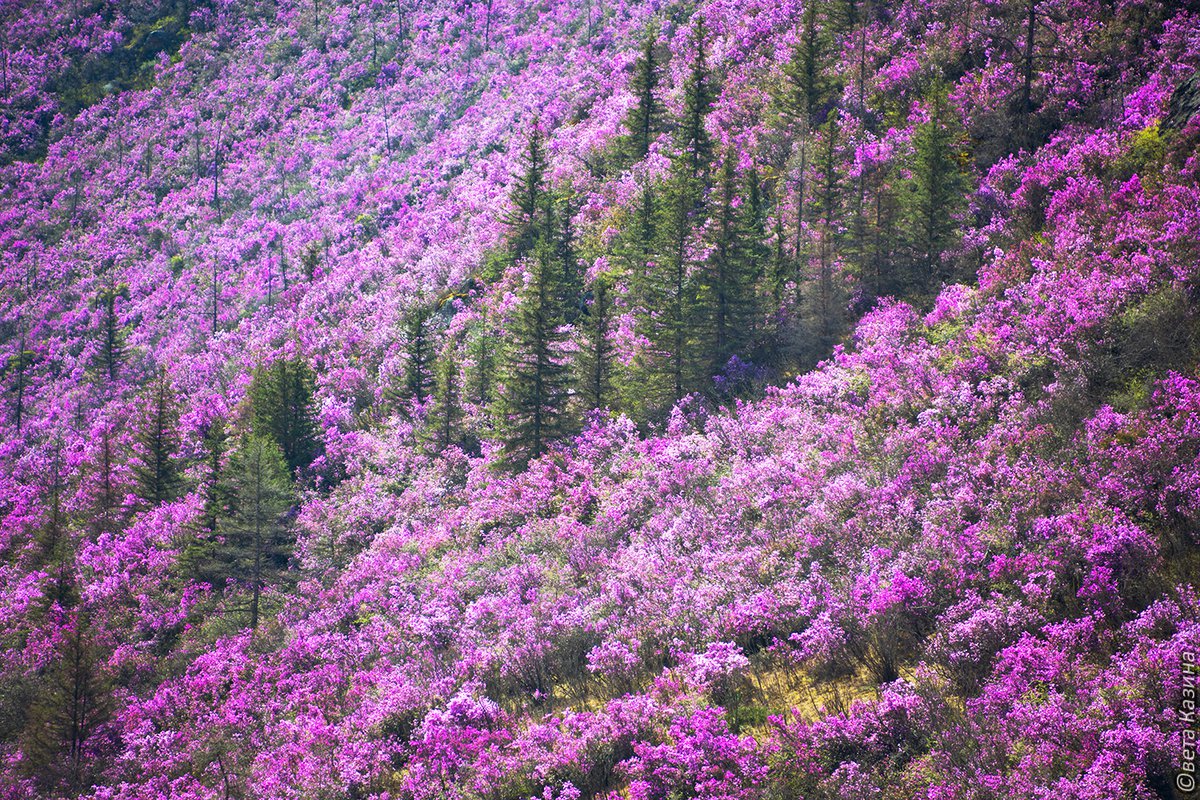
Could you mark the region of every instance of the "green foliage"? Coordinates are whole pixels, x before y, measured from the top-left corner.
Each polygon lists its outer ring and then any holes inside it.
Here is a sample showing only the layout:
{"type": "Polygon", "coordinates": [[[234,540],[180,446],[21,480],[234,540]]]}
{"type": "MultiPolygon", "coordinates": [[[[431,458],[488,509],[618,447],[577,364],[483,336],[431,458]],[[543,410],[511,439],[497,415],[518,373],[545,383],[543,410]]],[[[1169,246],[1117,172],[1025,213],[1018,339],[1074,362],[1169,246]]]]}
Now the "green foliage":
{"type": "Polygon", "coordinates": [[[160,373],[151,388],[149,400],[149,412],[137,434],[138,461],[133,468],[138,482],[139,497],[148,504],[156,505],[174,498],[177,494],[181,480],[176,457],[178,448],[177,415],[171,387],[164,371],[160,373]]]}
{"type": "Polygon", "coordinates": [[[209,423],[204,432],[203,442],[205,451],[205,477],[203,482],[204,504],[204,526],[209,533],[216,530],[223,503],[222,479],[227,436],[223,420],[217,419],[209,423]]]}
{"type": "Polygon", "coordinates": [[[576,235],[573,218],[579,204],[570,186],[551,191],[549,201],[552,205],[554,258],[561,270],[559,281],[559,301],[565,322],[574,323],[578,317],[582,307],[583,276],[579,266],[576,235]]]}
{"type": "Polygon", "coordinates": [[[519,304],[506,333],[509,339],[503,373],[504,393],[498,404],[499,429],[504,439],[505,461],[518,469],[546,451],[548,445],[568,431],[566,414],[569,391],[569,366],[562,352],[566,339],[565,312],[572,290],[568,282],[575,273],[574,258],[569,225],[558,220],[559,205],[554,194],[546,189],[543,136],[535,124],[529,133],[523,173],[512,196],[516,211],[509,222],[512,228],[511,251],[513,260],[527,269],[526,282],[519,292],[519,304]]]}
{"type": "Polygon", "coordinates": [[[553,240],[547,235],[539,237],[532,256],[524,261],[528,270],[528,278],[520,293],[520,299],[515,318],[509,327],[510,346],[504,370],[504,393],[500,400],[500,427],[503,434],[506,461],[518,469],[546,451],[550,443],[567,432],[566,408],[569,384],[569,370],[561,352],[565,337],[559,297],[561,290],[561,268],[553,256],[553,240]]]}
{"type": "Polygon", "coordinates": [[[801,19],[801,31],[799,39],[793,47],[791,59],[783,68],[789,84],[781,100],[785,112],[802,123],[805,128],[817,123],[824,108],[834,95],[836,86],[827,74],[827,67],[832,58],[834,43],[829,28],[825,4],[820,2],[806,3],[801,19]]]}
{"type": "Polygon", "coordinates": [[[210,544],[208,555],[209,569],[232,582],[237,589],[249,591],[249,626],[255,628],[260,620],[261,590],[282,578],[291,552],[291,541],[286,518],[294,500],[288,467],[282,451],[270,436],[251,434],[243,437],[230,457],[224,492],[228,508],[218,527],[219,536],[210,544]]]}
{"type": "Polygon", "coordinates": [[[510,229],[510,256],[512,261],[519,261],[532,251],[539,235],[539,225],[544,219],[547,209],[545,174],[547,167],[544,135],[535,119],[527,136],[526,149],[521,159],[522,173],[509,194],[513,209],[506,221],[510,229]]]}
{"type": "Polygon", "coordinates": [[[707,59],[707,31],[703,15],[697,15],[694,22],[691,59],[689,74],[684,86],[684,105],[682,118],[676,132],[676,144],[681,152],[687,173],[695,180],[705,176],[713,157],[713,143],[706,127],[706,121],[717,93],[707,59]]]}
{"type": "Polygon", "coordinates": [[[660,78],[660,67],[656,40],[648,35],[643,45],[641,53],[634,67],[635,72],[630,84],[630,90],[637,99],[637,105],[628,113],[624,124],[629,133],[622,140],[623,155],[628,163],[639,161],[648,153],[650,144],[661,128],[664,109],[657,95],[657,89],[660,78]]]}
{"type": "Polygon", "coordinates": [[[38,677],[32,703],[25,711],[26,719],[22,735],[23,771],[45,789],[57,796],[74,796],[91,786],[97,775],[97,766],[91,746],[114,709],[114,678],[103,669],[107,656],[96,642],[87,614],[78,610],[71,613],[70,622],[55,645],[50,662],[38,677]]]}
{"type": "Polygon", "coordinates": [[[580,326],[579,349],[577,364],[579,393],[582,409],[586,411],[612,407],[614,403],[613,381],[615,350],[610,336],[613,324],[612,291],[612,277],[603,273],[592,282],[589,302],[580,326]]]}
{"type": "Polygon", "coordinates": [[[941,255],[955,244],[958,236],[956,215],[964,208],[967,185],[967,161],[965,133],[950,108],[945,86],[934,86],[928,99],[930,119],[917,126],[913,143],[915,148],[913,178],[909,185],[906,199],[906,223],[913,236],[912,248],[913,254],[911,282],[927,291],[936,291],[940,282],[952,277],[941,255]]]}
{"type": "Polygon", "coordinates": [[[452,445],[460,443],[462,436],[463,413],[461,403],[460,375],[457,360],[453,351],[443,355],[439,360],[436,367],[433,394],[433,401],[426,425],[426,438],[432,452],[441,452],[452,445]]]}
{"type": "Polygon", "coordinates": [[[129,286],[123,283],[117,284],[110,283],[98,292],[92,307],[100,310],[102,315],[100,331],[100,349],[97,359],[97,366],[105,379],[111,384],[116,378],[119,368],[125,357],[125,347],[126,329],[120,322],[117,311],[117,300],[129,298],[129,286]]]}
{"type": "Polygon", "coordinates": [[[711,360],[710,370],[714,373],[720,371],[732,354],[747,354],[751,345],[757,311],[755,300],[757,278],[762,262],[761,202],[755,180],[747,193],[750,197],[743,202],[736,167],[736,153],[729,151],[725,155],[718,184],[711,227],[712,253],[705,270],[705,283],[701,300],[706,308],[705,333],[708,339],[705,348],[711,360]]]}
{"type": "Polygon", "coordinates": [[[708,364],[699,354],[705,338],[706,319],[693,264],[693,249],[705,210],[704,206],[714,146],[705,124],[716,92],[707,62],[707,34],[702,16],[697,17],[693,31],[689,71],[684,90],[684,112],[676,131],[677,154],[673,159],[669,178],[653,197],[648,189],[643,194],[642,208],[637,212],[628,262],[644,259],[643,275],[634,281],[642,307],[648,312],[642,330],[653,347],[637,381],[641,387],[635,405],[658,411],[691,392],[701,389],[708,364]]]}
{"type": "Polygon", "coordinates": [[[1159,124],[1153,124],[1133,134],[1126,146],[1124,153],[1110,165],[1111,176],[1117,181],[1123,183],[1136,174],[1147,188],[1153,188],[1161,182],[1161,176],[1167,153],[1167,142],[1162,136],[1159,124]]]}
{"type": "Polygon", "coordinates": [[[496,351],[499,344],[499,337],[495,330],[487,323],[482,323],[473,327],[467,337],[466,349],[468,357],[474,368],[467,378],[466,388],[467,398],[481,408],[489,406],[493,398],[497,367],[496,351]]]}
{"type": "Polygon", "coordinates": [[[817,353],[826,352],[832,345],[841,329],[843,304],[839,287],[834,283],[835,253],[842,235],[843,199],[844,177],[841,173],[840,149],[843,145],[841,128],[840,111],[831,113],[817,130],[818,145],[813,166],[816,174],[816,191],[811,205],[818,235],[816,257],[816,289],[811,298],[813,306],[811,315],[816,327],[814,339],[817,353]]]}
{"type": "Polygon", "coordinates": [[[428,306],[423,306],[411,311],[405,322],[405,335],[407,354],[407,360],[404,378],[404,386],[400,398],[404,400],[414,400],[422,403],[430,394],[433,382],[432,369],[434,354],[431,332],[432,311],[428,306]]]}
{"type": "Polygon", "coordinates": [[[272,439],[282,452],[288,468],[293,475],[308,466],[317,455],[318,447],[312,404],[314,376],[306,363],[299,359],[278,358],[271,365],[257,369],[248,391],[251,429],[255,435],[272,439]]]}
{"type": "Polygon", "coordinates": [[[5,376],[12,375],[7,390],[13,396],[12,419],[18,433],[20,433],[25,415],[26,401],[26,393],[29,382],[28,369],[33,364],[36,357],[35,352],[25,349],[25,332],[22,331],[16,352],[8,357],[4,371],[5,376]]]}

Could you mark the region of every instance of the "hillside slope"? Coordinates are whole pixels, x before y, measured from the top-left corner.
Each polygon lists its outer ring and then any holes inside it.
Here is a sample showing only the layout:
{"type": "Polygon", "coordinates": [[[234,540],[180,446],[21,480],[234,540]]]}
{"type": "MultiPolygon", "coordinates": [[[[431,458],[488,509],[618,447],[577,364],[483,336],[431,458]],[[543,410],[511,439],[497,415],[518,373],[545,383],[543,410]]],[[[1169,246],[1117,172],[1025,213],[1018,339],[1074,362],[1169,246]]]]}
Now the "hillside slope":
{"type": "Polygon", "coordinates": [[[1193,97],[1200,56],[1200,15],[1182,4],[1066,2],[577,4],[573,3],[104,2],[31,5],[4,11],[0,335],[4,392],[0,464],[0,797],[371,798],[1121,798],[1182,797],[1185,679],[1200,642],[1200,322],[1200,124],[1193,97]]]}

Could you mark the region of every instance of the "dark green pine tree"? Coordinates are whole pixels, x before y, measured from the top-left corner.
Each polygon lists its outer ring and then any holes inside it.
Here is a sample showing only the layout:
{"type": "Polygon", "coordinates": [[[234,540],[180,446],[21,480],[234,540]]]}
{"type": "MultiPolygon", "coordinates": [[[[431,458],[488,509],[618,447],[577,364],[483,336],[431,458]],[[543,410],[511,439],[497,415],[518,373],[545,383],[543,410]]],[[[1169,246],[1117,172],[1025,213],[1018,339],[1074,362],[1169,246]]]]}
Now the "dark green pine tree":
{"type": "Polygon", "coordinates": [[[116,683],[104,668],[108,656],[97,643],[88,614],[81,607],[65,612],[51,658],[39,677],[34,702],[27,708],[22,751],[25,757],[21,766],[49,795],[70,797],[77,796],[92,786],[102,765],[97,761],[94,741],[113,711],[112,691],[116,683]]]}
{"type": "Polygon", "coordinates": [[[638,102],[625,118],[625,127],[629,132],[623,143],[624,155],[628,163],[638,162],[647,155],[651,143],[662,128],[664,109],[657,95],[657,90],[660,78],[660,68],[656,52],[657,40],[649,35],[643,45],[641,53],[634,67],[635,73],[629,85],[638,102]]]}
{"type": "Polygon", "coordinates": [[[748,186],[747,197],[742,197],[736,167],[737,153],[730,149],[725,155],[715,192],[714,206],[710,223],[711,255],[706,266],[706,304],[709,308],[710,341],[707,349],[712,359],[711,368],[713,374],[723,369],[730,356],[736,354],[746,355],[752,343],[755,309],[756,271],[759,266],[761,239],[761,200],[755,179],[748,186]]]}
{"type": "Polygon", "coordinates": [[[940,282],[952,277],[942,262],[942,254],[954,244],[958,227],[955,216],[963,208],[967,183],[965,145],[965,135],[950,108],[945,86],[935,86],[928,97],[929,119],[918,126],[914,135],[915,156],[907,203],[908,226],[913,236],[913,289],[920,293],[935,292],[940,282]]]}
{"type": "Polygon", "coordinates": [[[137,458],[133,471],[138,483],[138,495],[147,505],[157,505],[175,498],[180,484],[180,475],[176,459],[178,449],[177,416],[173,391],[165,372],[161,370],[151,387],[147,414],[137,434],[135,446],[137,458]]]}
{"type": "Polygon", "coordinates": [[[26,349],[27,341],[27,331],[22,323],[16,354],[9,356],[5,371],[13,376],[10,383],[9,390],[13,397],[13,405],[12,418],[19,435],[21,431],[26,411],[26,395],[28,384],[28,369],[33,363],[36,355],[33,351],[26,349]]]}
{"type": "Polygon", "coordinates": [[[771,218],[772,222],[770,288],[773,311],[777,311],[783,306],[784,292],[791,268],[786,249],[785,215],[787,210],[783,207],[783,179],[776,180],[771,196],[772,207],[771,218]]]}
{"type": "Polygon", "coordinates": [[[703,338],[704,318],[692,276],[691,249],[702,218],[714,146],[705,125],[715,94],[707,59],[707,35],[703,17],[697,16],[693,32],[691,62],[685,87],[683,116],[676,131],[677,154],[658,209],[663,218],[655,227],[661,243],[656,248],[659,256],[653,277],[655,303],[649,307],[657,316],[649,336],[660,358],[665,357],[666,381],[672,402],[702,386],[701,378],[709,363],[696,355],[696,348],[703,338]]]}
{"type": "Polygon", "coordinates": [[[256,371],[248,392],[251,416],[251,429],[257,435],[270,437],[279,447],[293,476],[310,464],[317,454],[318,448],[312,405],[314,376],[305,362],[299,359],[278,358],[268,367],[260,368],[256,371]]]}
{"type": "MultiPolygon", "coordinates": [[[[551,442],[566,433],[566,404],[568,400],[569,366],[562,354],[566,335],[563,316],[563,265],[558,261],[557,227],[551,195],[525,175],[521,184],[532,188],[531,195],[541,198],[541,205],[533,211],[533,250],[522,262],[527,270],[526,283],[521,290],[515,318],[509,327],[509,347],[504,372],[504,396],[500,405],[500,431],[504,436],[505,461],[519,469],[546,451],[551,442]]],[[[536,169],[536,163],[530,162],[530,170],[536,169]]],[[[541,135],[534,133],[529,142],[541,135]]]]}
{"type": "Polygon", "coordinates": [[[487,408],[494,400],[494,385],[497,371],[496,352],[500,338],[490,321],[484,320],[473,327],[468,337],[466,348],[468,361],[471,366],[466,380],[467,398],[481,409],[487,408]]]}
{"type": "MultiPolygon", "coordinates": [[[[746,174],[745,201],[742,205],[739,217],[740,237],[744,245],[744,252],[748,262],[746,266],[747,294],[748,299],[745,340],[741,346],[748,348],[756,348],[761,337],[762,323],[770,306],[771,292],[768,270],[771,264],[772,253],[768,243],[767,226],[769,206],[762,178],[757,168],[752,167],[746,174]]],[[[754,360],[760,360],[757,353],[754,360]]]]}
{"type": "Polygon", "coordinates": [[[889,164],[875,167],[862,177],[867,187],[867,199],[865,211],[868,218],[863,266],[863,284],[872,297],[897,296],[902,293],[895,267],[898,243],[901,238],[898,233],[901,217],[900,193],[896,189],[898,169],[896,165],[889,164]]]}
{"type": "Polygon", "coordinates": [[[204,511],[202,516],[204,529],[211,534],[216,531],[224,504],[223,493],[223,472],[227,438],[226,428],[223,420],[219,419],[211,420],[204,430],[203,437],[205,474],[203,480],[204,511]]]}
{"type": "Polygon", "coordinates": [[[521,159],[522,173],[515,183],[510,193],[510,198],[513,208],[505,221],[510,229],[510,254],[512,261],[519,261],[531,253],[539,237],[543,234],[541,227],[547,206],[545,176],[547,165],[544,136],[536,119],[526,139],[526,150],[521,159]]]}
{"type": "Polygon", "coordinates": [[[801,26],[798,40],[793,47],[791,59],[784,68],[789,90],[782,99],[785,110],[794,118],[801,122],[803,130],[817,125],[825,106],[835,94],[836,86],[826,73],[833,51],[833,45],[825,20],[826,15],[823,1],[806,3],[800,22],[801,26]]]}
{"type": "Polygon", "coordinates": [[[553,217],[556,222],[554,234],[554,257],[562,271],[559,280],[559,299],[564,319],[568,323],[574,323],[582,309],[583,276],[578,257],[576,235],[574,227],[574,216],[578,209],[578,201],[571,187],[567,186],[550,193],[550,200],[553,204],[553,217]]]}
{"type": "Polygon", "coordinates": [[[129,298],[129,292],[127,284],[110,284],[100,290],[93,302],[93,307],[100,310],[102,315],[100,333],[100,351],[98,355],[99,369],[109,384],[116,380],[119,368],[125,356],[125,331],[120,321],[117,310],[117,300],[129,298]]]}
{"type": "Polygon", "coordinates": [[[813,204],[813,213],[818,221],[819,238],[816,257],[816,286],[813,295],[813,315],[817,328],[817,356],[822,357],[833,344],[842,324],[840,296],[834,283],[834,274],[837,245],[841,233],[842,195],[842,176],[840,172],[841,137],[839,114],[835,109],[817,131],[818,144],[814,166],[816,174],[816,193],[813,204]]]}
{"type": "Polygon", "coordinates": [[[55,577],[53,588],[48,594],[47,598],[65,608],[76,600],[74,581],[74,544],[67,526],[68,520],[65,497],[69,487],[62,438],[56,438],[50,448],[50,457],[46,472],[42,480],[45,491],[43,503],[45,518],[36,535],[39,551],[36,564],[55,577]]]}
{"type": "Polygon", "coordinates": [[[203,500],[203,509],[197,530],[182,543],[178,563],[178,573],[190,582],[207,583],[215,588],[221,588],[228,576],[218,559],[217,548],[221,537],[223,522],[228,511],[228,485],[225,459],[228,447],[228,436],[224,421],[218,418],[210,421],[203,432],[203,474],[200,487],[203,500]]]}
{"type": "Polygon", "coordinates": [[[432,405],[427,422],[426,438],[432,451],[440,453],[452,445],[459,444],[462,439],[463,412],[461,402],[460,376],[457,358],[453,352],[447,352],[439,360],[436,366],[432,405]]]}
{"type": "Polygon", "coordinates": [[[651,344],[644,352],[638,352],[613,386],[619,396],[613,403],[637,419],[645,419],[669,405],[674,396],[671,378],[671,345],[674,339],[671,329],[672,276],[662,256],[668,239],[661,227],[670,220],[665,207],[668,182],[645,186],[640,192],[627,224],[623,225],[614,244],[613,259],[615,270],[628,286],[628,301],[634,310],[633,320],[638,334],[651,344]]]}
{"type": "Polygon", "coordinates": [[[425,305],[415,309],[407,318],[405,324],[406,329],[405,333],[407,353],[407,361],[405,370],[403,399],[423,402],[431,393],[433,382],[432,368],[434,357],[434,351],[430,327],[432,316],[431,310],[425,305]]]}
{"type": "Polygon", "coordinates": [[[211,549],[215,569],[240,590],[249,592],[249,627],[256,628],[260,622],[262,593],[265,588],[282,580],[291,552],[292,544],[286,518],[293,502],[292,484],[284,454],[271,436],[251,434],[243,438],[229,460],[225,493],[229,507],[218,528],[221,535],[211,549]]]}
{"type": "Polygon", "coordinates": [[[663,189],[662,213],[665,218],[657,228],[663,244],[657,249],[661,255],[654,267],[652,296],[657,299],[647,307],[652,319],[648,333],[664,372],[670,402],[675,402],[696,388],[696,347],[703,321],[692,276],[691,247],[695,233],[700,224],[700,208],[704,188],[700,180],[681,171],[663,189]]]}
{"type": "Polygon", "coordinates": [[[614,403],[613,374],[615,351],[611,338],[613,324],[612,293],[612,278],[606,274],[601,274],[592,282],[590,299],[579,332],[579,352],[577,362],[577,374],[578,394],[584,414],[595,409],[612,408],[614,403]]]}
{"type": "Polygon", "coordinates": [[[528,133],[523,174],[518,177],[511,195],[514,211],[507,220],[510,227],[510,256],[527,270],[514,317],[506,331],[506,357],[502,369],[504,393],[496,407],[499,431],[504,440],[504,460],[511,466],[518,469],[546,451],[550,443],[567,432],[566,408],[568,399],[569,366],[562,353],[567,334],[563,309],[570,292],[563,279],[576,267],[562,263],[564,254],[574,259],[573,246],[565,242],[563,223],[558,220],[559,203],[545,184],[546,165],[543,135],[535,122],[528,133]]]}
{"type": "Polygon", "coordinates": [[[94,534],[113,531],[120,520],[121,514],[121,502],[125,492],[120,480],[120,466],[119,461],[122,449],[118,444],[120,437],[120,423],[108,420],[104,425],[98,441],[94,467],[94,477],[93,501],[90,517],[91,528],[94,534]]]}
{"type": "Polygon", "coordinates": [[[528,279],[521,292],[515,318],[509,328],[509,351],[504,376],[505,391],[501,404],[501,429],[505,439],[504,446],[505,460],[513,467],[520,468],[547,450],[550,443],[567,432],[566,407],[568,399],[568,366],[561,352],[566,335],[559,303],[561,267],[555,260],[551,213],[547,207],[543,235],[538,238],[531,256],[524,260],[528,270],[528,279]]]}
{"type": "Polygon", "coordinates": [[[706,127],[706,121],[716,96],[716,92],[707,58],[707,30],[703,15],[698,14],[695,18],[692,40],[692,49],[689,73],[684,89],[684,104],[683,115],[677,130],[677,145],[683,157],[686,174],[694,180],[706,179],[713,157],[713,143],[706,127]]]}
{"type": "Polygon", "coordinates": [[[628,225],[623,226],[614,248],[614,255],[620,267],[628,277],[634,304],[645,310],[653,309],[663,299],[659,296],[656,270],[651,267],[656,258],[656,248],[659,243],[658,223],[662,214],[660,204],[661,186],[649,186],[642,189],[628,225]]]}

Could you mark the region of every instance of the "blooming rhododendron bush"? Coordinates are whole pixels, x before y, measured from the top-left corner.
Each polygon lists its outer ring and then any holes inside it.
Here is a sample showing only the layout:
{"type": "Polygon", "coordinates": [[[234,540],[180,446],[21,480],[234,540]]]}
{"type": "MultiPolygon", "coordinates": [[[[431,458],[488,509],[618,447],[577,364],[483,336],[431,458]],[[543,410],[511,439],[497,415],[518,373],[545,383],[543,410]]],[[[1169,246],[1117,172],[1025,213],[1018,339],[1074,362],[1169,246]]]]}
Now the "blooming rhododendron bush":
{"type": "Polygon", "coordinates": [[[1141,0],[557,2],[366,0],[49,0],[0,10],[0,798],[532,798],[922,798],[1186,798],[1195,770],[1194,682],[1200,634],[1200,14],[1184,5],[1141,0]]]}

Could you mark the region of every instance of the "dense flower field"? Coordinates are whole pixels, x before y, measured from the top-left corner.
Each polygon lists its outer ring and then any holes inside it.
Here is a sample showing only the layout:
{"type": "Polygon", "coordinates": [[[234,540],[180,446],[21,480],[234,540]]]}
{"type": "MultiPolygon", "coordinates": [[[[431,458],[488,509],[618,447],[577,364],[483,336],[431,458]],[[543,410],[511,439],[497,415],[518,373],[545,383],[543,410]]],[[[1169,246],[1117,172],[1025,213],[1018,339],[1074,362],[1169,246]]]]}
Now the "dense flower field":
{"type": "Polygon", "coordinates": [[[0,15],[0,798],[476,798],[482,799],[1185,798],[1200,624],[1200,10],[1158,0],[760,0],[638,3],[370,0],[51,0],[4,3],[0,15]]]}

